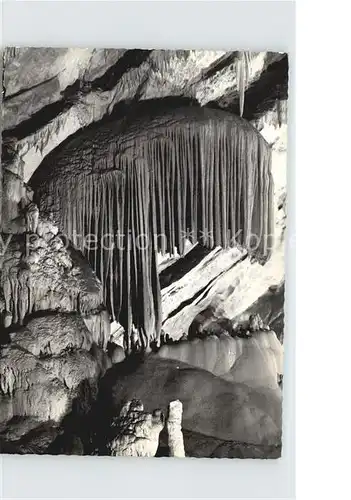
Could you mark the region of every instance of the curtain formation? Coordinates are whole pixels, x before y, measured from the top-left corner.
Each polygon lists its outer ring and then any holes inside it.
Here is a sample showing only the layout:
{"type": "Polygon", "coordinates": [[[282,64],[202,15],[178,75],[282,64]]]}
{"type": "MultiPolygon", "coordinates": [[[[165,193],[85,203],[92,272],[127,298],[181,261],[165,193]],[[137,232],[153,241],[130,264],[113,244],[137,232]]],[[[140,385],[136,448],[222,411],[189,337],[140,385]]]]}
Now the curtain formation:
{"type": "Polygon", "coordinates": [[[149,349],[150,342],[159,340],[162,319],[160,289],[157,270],[157,252],[173,254],[176,248],[181,255],[186,239],[211,247],[220,246],[241,245],[263,262],[269,258],[272,246],[273,222],[273,184],[270,170],[271,154],[269,146],[255,129],[242,119],[220,111],[193,108],[139,121],[127,126],[125,122],[105,124],[99,132],[96,128],[79,134],[59,152],[49,155],[32,178],[32,186],[36,189],[41,208],[54,213],[63,233],[86,255],[103,284],[105,301],[114,320],[119,321],[126,329],[125,346],[129,351],[136,331],[142,349],[149,349]]]}

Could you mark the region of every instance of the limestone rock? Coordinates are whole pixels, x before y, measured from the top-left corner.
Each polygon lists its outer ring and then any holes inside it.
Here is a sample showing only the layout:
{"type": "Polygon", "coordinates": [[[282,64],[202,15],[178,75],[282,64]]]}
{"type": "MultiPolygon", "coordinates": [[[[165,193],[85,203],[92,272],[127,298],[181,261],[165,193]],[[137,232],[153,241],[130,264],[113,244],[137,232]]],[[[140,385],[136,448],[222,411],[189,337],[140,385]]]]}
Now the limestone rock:
{"type": "Polygon", "coordinates": [[[34,203],[30,203],[26,208],[26,230],[29,232],[35,233],[37,232],[39,216],[39,210],[36,204],[34,203]]]}
{"type": "MultiPolygon", "coordinates": [[[[93,314],[88,314],[83,316],[84,323],[89,331],[90,331],[95,342],[105,348],[107,347],[107,342],[109,337],[110,329],[110,324],[108,312],[104,310],[103,311],[97,312],[93,314]]],[[[82,293],[80,297],[82,304],[82,293]]],[[[88,305],[89,303],[88,299],[87,301],[88,305]]]]}
{"type": "Polygon", "coordinates": [[[99,376],[101,376],[112,366],[113,362],[107,351],[102,348],[102,347],[95,343],[93,343],[91,348],[89,352],[92,357],[94,358],[97,364],[99,373],[99,376]]]}
{"type": "Polygon", "coordinates": [[[4,129],[14,128],[20,122],[28,119],[34,114],[44,107],[61,101],[63,91],[68,87],[74,84],[78,78],[95,79],[116,62],[123,53],[123,50],[88,49],[72,48],[16,48],[13,56],[6,61],[4,72],[5,101],[4,106],[4,129]],[[38,73],[38,64],[41,69],[38,73]],[[24,67],[25,71],[18,70],[24,67]]]}
{"type": "MultiPolygon", "coordinates": [[[[11,422],[15,419],[28,418],[42,423],[50,421],[60,424],[63,418],[72,411],[72,405],[86,404],[78,401],[82,398],[82,384],[94,385],[110,366],[111,362],[106,352],[94,343],[91,335],[79,314],[51,314],[45,316],[31,319],[26,326],[17,329],[9,335],[10,343],[1,347],[0,366],[0,427],[7,439],[13,439],[17,432],[11,422]]],[[[27,431],[25,425],[23,432],[27,431]]]]}
{"type": "Polygon", "coordinates": [[[21,328],[10,334],[12,342],[36,356],[45,355],[56,355],[70,349],[81,349],[90,350],[93,342],[92,334],[87,328],[81,316],[77,313],[71,313],[67,314],[61,313],[57,313],[50,316],[46,316],[36,317],[29,320],[25,328],[21,328]]]}
{"type": "Polygon", "coordinates": [[[251,314],[255,313],[260,315],[264,324],[269,326],[276,334],[281,343],[283,342],[284,332],[284,306],[285,288],[284,282],[271,287],[249,307],[246,311],[234,318],[233,323],[240,324],[244,322],[251,314]]]}
{"type": "Polygon", "coordinates": [[[181,401],[178,400],[170,402],[167,423],[168,438],[169,454],[172,457],[185,457],[185,453],[184,446],[182,430],[181,426],[182,420],[182,412],[183,410],[181,401]]]}
{"type": "Polygon", "coordinates": [[[45,382],[49,379],[51,380],[56,377],[46,371],[37,357],[15,345],[10,345],[1,347],[0,370],[0,387],[3,394],[11,396],[17,389],[22,389],[27,390],[36,385],[45,382]]]}
{"type": "Polygon", "coordinates": [[[185,446],[188,456],[199,458],[218,458],[261,459],[275,459],[280,458],[282,446],[278,444],[256,444],[222,440],[197,433],[193,431],[184,430],[183,433],[185,446]]]}
{"type": "Polygon", "coordinates": [[[7,422],[5,426],[0,424],[0,434],[1,438],[11,441],[12,440],[18,440],[24,435],[36,428],[40,424],[40,420],[35,417],[26,417],[16,417],[11,420],[7,422]]]}
{"type": "Polygon", "coordinates": [[[192,366],[206,370],[225,379],[247,384],[252,387],[265,387],[271,389],[278,389],[278,380],[283,371],[283,347],[273,331],[260,331],[253,334],[251,338],[243,338],[233,337],[225,333],[218,336],[213,335],[200,339],[195,339],[191,341],[184,341],[162,346],[156,355],[162,358],[177,360],[192,366]]]}
{"type": "MultiPolygon", "coordinates": [[[[3,316],[2,322],[5,328],[13,324],[22,324],[27,317],[40,311],[52,311],[66,313],[77,311],[82,314],[92,335],[90,343],[93,341],[106,348],[110,330],[108,313],[104,310],[101,284],[85,259],[62,236],[58,235],[58,227],[48,219],[40,217],[37,226],[37,233],[24,233],[20,235],[11,235],[4,253],[0,285],[3,289],[6,312],[3,316]]],[[[69,321],[68,317],[61,316],[65,321],[69,321]]],[[[59,324],[58,328],[63,328],[63,324],[59,324]]],[[[57,316],[55,321],[59,321],[60,316],[57,316]]],[[[36,320],[39,326],[41,320],[36,320]]],[[[81,323],[79,329],[84,328],[81,323]]]]}
{"type": "Polygon", "coordinates": [[[69,389],[76,389],[83,380],[97,380],[101,373],[100,368],[96,360],[91,354],[84,350],[72,350],[74,351],[69,351],[59,356],[53,356],[42,360],[43,367],[50,373],[63,383],[69,389]]]}
{"type": "MultiPolygon", "coordinates": [[[[25,137],[14,139],[13,149],[15,154],[8,167],[19,179],[28,180],[45,157],[71,134],[110,113],[115,105],[123,101],[127,104],[118,108],[120,114],[127,117],[135,113],[134,99],[142,101],[147,109],[148,102],[164,106],[171,101],[171,107],[178,107],[185,103],[184,96],[189,100],[185,104],[205,105],[237,113],[239,109],[236,64],[239,54],[235,52],[213,51],[106,50],[70,49],[30,49],[15,49],[6,56],[4,76],[6,92],[5,115],[18,124],[39,110],[53,110],[46,121],[38,127],[29,127],[25,137]],[[40,58],[44,72],[39,76],[33,70],[40,58]],[[64,109],[47,107],[57,101],[61,102],[64,109]],[[21,113],[13,113],[16,108],[21,108],[21,113]]],[[[280,282],[283,276],[284,262],[283,247],[276,247],[272,260],[263,268],[239,255],[218,249],[206,260],[188,273],[184,282],[180,280],[163,290],[163,330],[177,340],[187,330],[196,315],[211,304],[231,320],[241,314],[271,286],[280,282]],[[206,278],[211,279],[211,286],[207,286],[206,278]],[[229,263],[232,256],[237,263],[229,263]]],[[[279,208],[279,199],[284,195],[286,180],[287,81],[288,75],[287,57],[284,53],[252,53],[252,70],[248,76],[244,117],[252,122],[272,147],[272,157],[277,219],[282,219],[277,241],[281,241],[285,226],[283,210],[279,208]]],[[[40,308],[52,305],[46,296],[40,299],[40,308]]],[[[20,195],[21,185],[15,187],[14,204],[20,195]]],[[[6,118],[5,129],[14,126],[6,118]]],[[[70,308],[66,302],[62,307],[70,308]]]]}
{"type": "Polygon", "coordinates": [[[122,362],[125,358],[125,352],[123,348],[121,346],[111,342],[108,345],[108,353],[111,360],[111,363],[114,364],[122,362]]]}
{"type": "Polygon", "coordinates": [[[246,384],[226,380],[202,369],[191,366],[181,362],[149,355],[142,365],[132,373],[127,374],[117,370],[109,372],[101,382],[101,396],[105,402],[110,401],[111,409],[118,409],[123,402],[137,399],[143,402],[145,411],[150,412],[155,408],[159,408],[166,413],[170,401],[180,400],[183,405],[182,429],[226,441],[278,445],[281,441],[282,396],[280,391],[263,387],[253,388],[246,384]]]}
{"type": "MultiPolygon", "coordinates": [[[[112,394],[115,409],[134,398],[143,400],[145,408],[139,406],[127,411],[134,426],[128,441],[115,441],[122,454],[129,445],[135,454],[154,454],[160,414],[150,418],[155,407],[166,411],[171,402],[180,399],[183,405],[183,435],[190,454],[201,456],[201,448],[209,450],[207,456],[251,456],[246,446],[253,446],[259,456],[266,445],[273,454],[280,443],[281,413],[281,391],[277,388],[276,375],[282,373],[282,347],[276,338],[283,339],[283,294],[270,292],[284,279],[284,244],[286,217],[287,58],[285,54],[255,53],[246,91],[244,114],[272,147],[275,209],[276,243],[271,261],[263,267],[249,259],[241,248],[224,250],[216,248],[188,266],[184,275],[172,271],[178,257],[170,256],[158,269],[167,268],[172,279],[163,281],[162,300],[164,335],[183,342],[165,345],[128,376],[123,373],[125,353],[119,345],[108,356],[104,350],[110,337],[109,315],[104,309],[102,288],[86,259],[62,238],[53,220],[38,218],[25,184],[49,153],[75,132],[113,113],[130,123],[137,122],[139,106],[175,109],[181,106],[209,106],[237,114],[239,109],[237,52],[213,51],[185,51],[28,48],[9,48],[4,55],[3,163],[4,167],[1,230],[11,235],[10,242],[0,260],[0,323],[11,343],[2,347],[0,361],[0,424],[6,438],[13,436],[19,439],[37,422],[52,420],[58,424],[70,409],[83,377],[97,379],[113,364],[105,378],[116,376],[106,394],[112,394]],[[257,331],[248,339],[230,336],[230,326],[257,313],[278,333],[257,331]],[[204,338],[188,339],[187,332],[194,320],[206,310],[212,313],[203,330],[204,338]],[[31,314],[49,311],[54,319],[31,318],[31,314]],[[29,423],[15,429],[14,420],[22,417],[29,423]],[[28,241],[28,230],[35,233],[35,239],[28,241]],[[239,450],[237,440],[247,441],[239,450]],[[28,211],[22,210],[23,198],[28,211]]],[[[82,447],[78,437],[75,446],[80,454],[82,447]]],[[[30,449],[21,442],[17,450],[30,449]]]]}
{"type": "Polygon", "coordinates": [[[24,193],[24,185],[22,176],[13,171],[9,168],[4,168],[3,172],[2,187],[2,223],[0,229],[6,233],[20,234],[26,230],[26,222],[24,217],[20,212],[19,204],[23,197],[24,193]]]}
{"type": "Polygon", "coordinates": [[[236,340],[227,334],[223,334],[218,337],[214,335],[209,336],[203,339],[198,338],[192,340],[169,344],[162,346],[156,355],[162,358],[177,360],[190,365],[207,370],[216,375],[223,375],[231,369],[235,362],[237,355],[237,347],[236,340]]]}

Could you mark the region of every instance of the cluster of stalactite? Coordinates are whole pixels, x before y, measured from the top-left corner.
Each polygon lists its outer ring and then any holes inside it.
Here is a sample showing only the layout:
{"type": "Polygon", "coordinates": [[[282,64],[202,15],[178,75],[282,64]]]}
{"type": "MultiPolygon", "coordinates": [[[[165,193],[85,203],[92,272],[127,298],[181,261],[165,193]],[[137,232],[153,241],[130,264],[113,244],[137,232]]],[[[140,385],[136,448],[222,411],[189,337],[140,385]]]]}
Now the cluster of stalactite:
{"type": "Polygon", "coordinates": [[[92,149],[84,152],[85,143],[90,148],[92,141],[80,141],[81,159],[77,152],[79,139],[75,138],[73,144],[76,148],[71,155],[55,162],[54,155],[50,160],[51,164],[43,167],[34,184],[43,208],[54,211],[62,229],[75,245],[84,252],[103,284],[104,298],[114,320],[118,320],[126,330],[126,350],[132,349],[133,330],[138,330],[138,342],[143,349],[147,349],[152,341],[158,343],[161,325],[161,304],[157,265],[157,252],[173,254],[176,248],[182,255],[185,241],[199,242],[207,247],[241,245],[251,254],[264,261],[269,258],[272,246],[273,200],[273,187],[270,169],[271,153],[269,146],[255,129],[243,120],[223,112],[209,110],[197,120],[195,109],[193,117],[188,113],[178,120],[174,113],[169,120],[145,122],[141,132],[111,130],[107,141],[107,130],[98,137],[107,143],[98,145],[96,138],[92,149]]]}
{"type": "Polygon", "coordinates": [[[92,334],[94,341],[100,346],[106,346],[109,336],[109,316],[102,306],[103,300],[102,287],[88,264],[81,258],[77,258],[78,253],[71,247],[65,248],[63,240],[57,234],[58,228],[51,223],[40,218],[37,220],[36,231],[27,232],[17,235],[0,233],[3,242],[6,247],[4,254],[0,259],[0,329],[8,328],[12,325],[23,325],[30,315],[43,311],[79,312],[82,316],[92,334]]]}

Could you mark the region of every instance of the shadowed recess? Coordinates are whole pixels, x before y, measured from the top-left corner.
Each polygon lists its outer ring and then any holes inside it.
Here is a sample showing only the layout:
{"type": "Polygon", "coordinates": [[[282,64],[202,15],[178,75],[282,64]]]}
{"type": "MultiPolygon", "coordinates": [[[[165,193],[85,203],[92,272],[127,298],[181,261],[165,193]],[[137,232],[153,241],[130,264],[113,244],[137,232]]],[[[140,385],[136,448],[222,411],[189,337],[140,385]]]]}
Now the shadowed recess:
{"type": "Polygon", "coordinates": [[[33,176],[30,184],[35,190],[41,211],[51,214],[63,232],[87,257],[103,284],[105,301],[114,319],[119,321],[126,329],[125,348],[130,351],[133,326],[137,329],[141,346],[147,351],[152,341],[158,343],[162,319],[160,287],[157,269],[157,253],[183,254],[186,239],[200,243],[206,247],[240,245],[263,263],[269,258],[272,247],[273,221],[273,184],[271,172],[271,150],[261,135],[246,121],[223,111],[203,108],[191,107],[141,117],[94,125],[77,133],[46,157],[33,176]]]}

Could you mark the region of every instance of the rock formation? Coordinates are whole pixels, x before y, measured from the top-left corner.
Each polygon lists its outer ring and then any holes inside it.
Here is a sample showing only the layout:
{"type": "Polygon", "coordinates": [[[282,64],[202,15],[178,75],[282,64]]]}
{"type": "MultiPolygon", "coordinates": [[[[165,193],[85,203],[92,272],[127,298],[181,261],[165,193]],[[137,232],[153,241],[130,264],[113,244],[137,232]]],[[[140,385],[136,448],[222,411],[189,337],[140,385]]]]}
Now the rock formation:
{"type": "Polygon", "coordinates": [[[103,285],[105,302],[111,311],[113,319],[123,324],[126,332],[126,347],[129,351],[133,324],[137,328],[143,348],[147,349],[152,341],[159,341],[162,316],[162,308],[156,256],[157,252],[173,254],[176,247],[183,256],[185,235],[190,234],[193,243],[199,241],[207,247],[241,245],[247,252],[265,262],[271,254],[273,231],[273,190],[270,148],[255,128],[231,114],[221,111],[194,107],[175,110],[154,116],[149,112],[146,119],[121,120],[93,127],[79,135],[48,156],[30,179],[42,211],[53,215],[63,233],[86,254],[103,285]],[[86,240],[94,233],[94,248],[86,240]],[[75,172],[71,173],[72,162],[77,165],[75,172]]]}
{"type": "MultiPolygon", "coordinates": [[[[104,316],[104,310],[101,285],[83,257],[68,243],[67,239],[58,235],[58,227],[46,219],[38,218],[36,232],[26,231],[19,235],[9,233],[6,247],[2,260],[1,284],[4,292],[5,306],[3,314],[7,321],[13,324],[22,324],[25,317],[35,312],[48,310],[65,312],[78,311],[84,316],[90,317],[93,313],[100,318],[104,316]]],[[[108,315],[105,321],[90,323],[96,337],[95,341],[105,347],[107,342],[109,333],[109,320],[108,315]]]]}
{"type": "MultiPolygon", "coordinates": [[[[34,52],[38,49],[16,49],[5,52],[4,84],[6,89],[4,105],[5,115],[4,125],[5,157],[5,179],[10,171],[27,182],[44,157],[72,133],[89,124],[100,120],[104,115],[114,120],[120,116],[126,125],[139,117],[139,108],[145,109],[146,114],[151,110],[173,109],[190,104],[216,108],[239,114],[240,101],[238,93],[236,63],[240,58],[240,53],[235,52],[181,51],[95,50],[57,49],[55,61],[55,50],[34,52]],[[43,74],[49,74],[48,80],[42,80],[31,69],[22,82],[16,69],[21,64],[33,65],[40,56],[42,60],[43,74]],[[22,112],[22,102],[25,95],[28,114],[33,120],[18,114],[16,126],[10,121],[12,105],[22,112]],[[38,88],[45,88],[45,99],[38,93],[38,88]],[[43,109],[42,119],[35,115],[43,109]],[[64,63],[69,69],[62,73],[64,63]]],[[[272,147],[272,164],[276,201],[285,188],[285,153],[287,78],[287,58],[286,54],[252,53],[250,75],[248,73],[245,105],[243,116],[251,122],[272,147]]],[[[279,283],[282,279],[282,250],[277,248],[270,262],[262,272],[240,257],[235,270],[223,274],[225,251],[213,253],[216,275],[211,292],[206,291],[206,303],[198,299],[198,305],[204,309],[212,298],[228,288],[227,280],[235,283],[234,290],[221,307],[231,307],[229,317],[244,312],[270,285],[279,283]],[[247,284],[251,282],[248,267],[258,285],[247,294],[247,284]]],[[[180,311],[176,304],[172,316],[168,314],[168,289],[162,292],[162,314],[163,328],[168,334],[178,335],[179,323],[185,323],[185,316],[191,320],[192,312],[180,311]]],[[[173,297],[183,297],[184,290],[179,290],[180,282],[174,294],[174,286],[169,291],[173,297]]],[[[198,280],[190,277],[188,281],[194,285],[190,297],[200,292],[196,288],[198,280]]],[[[277,201],[276,206],[280,217],[281,210],[277,201]]],[[[278,231],[276,242],[281,238],[278,231]]]]}
{"type": "Polygon", "coordinates": [[[169,450],[169,456],[181,458],[185,456],[184,443],[181,425],[182,423],[182,416],[183,408],[180,400],[170,402],[168,415],[167,422],[168,442],[169,450]]]}
{"type": "Polygon", "coordinates": [[[111,362],[103,350],[94,343],[93,334],[87,329],[81,316],[77,313],[46,313],[47,315],[31,319],[26,326],[14,328],[9,334],[10,338],[9,343],[1,345],[0,370],[0,429],[8,425],[11,420],[20,418],[34,418],[40,422],[53,421],[59,423],[72,408],[72,403],[77,396],[80,384],[85,380],[94,385],[98,379],[111,366],[111,362]],[[100,356],[96,354],[96,350],[100,352],[100,356]]]}
{"type": "Polygon", "coordinates": [[[2,260],[0,280],[3,297],[0,313],[1,331],[0,340],[0,429],[6,432],[7,442],[19,437],[19,427],[15,427],[15,434],[11,435],[12,421],[20,419],[23,432],[27,429],[27,421],[34,419],[37,425],[50,421],[58,425],[71,410],[73,402],[78,396],[81,383],[85,381],[94,385],[112,364],[105,350],[109,337],[109,318],[102,301],[102,286],[85,260],[58,232],[57,225],[39,215],[37,207],[31,202],[24,206],[26,215],[17,227],[22,226],[22,230],[15,233],[8,233],[2,260]]]}
{"type": "Polygon", "coordinates": [[[281,446],[281,436],[282,398],[281,390],[263,385],[255,388],[248,384],[225,379],[200,368],[189,365],[177,360],[163,359],[151,354],[133,371],[124,370],[116,365],[103,379],[100,388],[101,402],[105,404],[109,411],[116,412],[124,401],[135,399],[143,401],[145,411],[152,412],[155,407],[166,413],[170,402],[180,400],[183,406],[182,427],[184,435],[185,450],[187,453],[187,444],[185,432],[195,433],[222,441],[238,442],[254,445],[281,446]]]}
{"type": "Polygon", "coordinates": [[[108,446],[112,456],[134,456],[151,457],[155,456],[159,442],[159,435],[165,423],[163,414],[158,409],[151,413],[144,412],[144,408],[142,402],[134,400],[128,402],[123,406],[119,416],[110,424],[115,436],[108,446]]]}
{"type": "Polygon", "coordinates": [[[254,387],[264,387],[277,389],[279,376],[283,374],[283,349],[274,332],[259,331],[248,338],[231,337],[227,332],[218,335],[210,335],[202,339],[195,339],[191,341],[184,340],[171,344],[162,346],[156,355],[162,358],[178,360],[182,362],[208,371],[226,379],[245,383],[254,387]]]}
{"type": "Polygon", "coordinates": [[[124,404],[118,416],[114,418],[111,424],[111,432],[113,435],[107,446],[109,451],[112,456],[126,456],[151,457],[155,456],[159,445],[159,437],[160,433],[166,424],[168,435],[168,440],[169,456],[174,457],[185,457],[183,438],[181,426],[182,416],[182,403],[179,401],[173,401],[169,404],[168,415],[166,418],[161,410],[154,410],[150,413],[144,411],[144,407],[141,401],[137,400],[131,400],[124,404]]]}
{"type": "Polygon", "coordinates": [[[171,456],[279,456],[281,443],[281,387],[284,328],[284,264],[286,221],[286,167],[288,55],[268,52],[98,49],[8,48],[3,51],[2,169],[0,184],[0,450],[11,453],[105,453],[108,441],[110,454],[154,456],[164,447],[171,456]],[[111,413],[114,417],[111,435],[104,435],[111,413]],[[138,239],[142,233],[152,243],[145,248],[138,239]]]}

